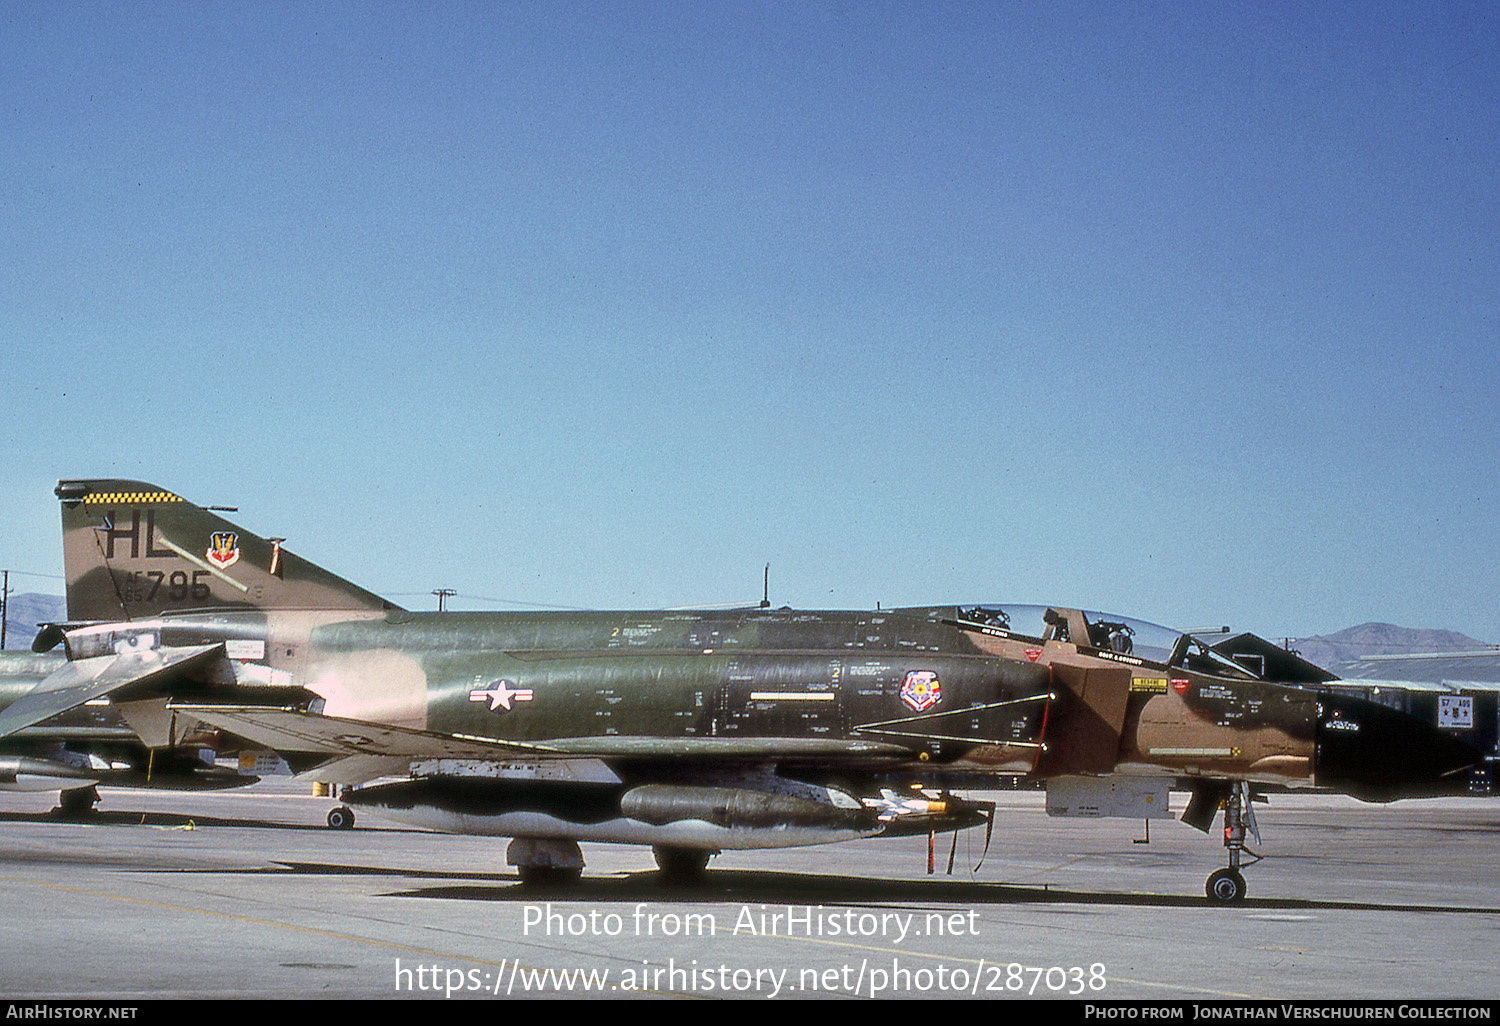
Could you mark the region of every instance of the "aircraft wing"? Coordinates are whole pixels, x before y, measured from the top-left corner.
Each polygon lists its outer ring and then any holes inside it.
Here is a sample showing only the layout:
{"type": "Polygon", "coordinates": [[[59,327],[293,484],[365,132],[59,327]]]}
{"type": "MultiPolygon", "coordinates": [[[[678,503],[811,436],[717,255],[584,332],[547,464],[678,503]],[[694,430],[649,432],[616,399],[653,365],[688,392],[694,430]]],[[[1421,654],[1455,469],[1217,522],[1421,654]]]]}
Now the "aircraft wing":
{"type": "Polygon", "coordinates": [[[59,742],[66,743],[111,742],[122,743],[139,742],[139,735],[128,727],[118,726],[76,726],[70,725],[54,726],[40,725],[18,729],[8,736],[16,742],[59,742]]]}
{"type": "Polygon", "coordinates": [[[41,681],[30,691],[0,712],[0,738],[14,734],[72,708],[132,686],[160,684],[172,678],[190,674],[225,655],[223,643],[176,648],[170,647],[80,659],[69,662],[41,681]]]}
{"type": "Polygon", "coordinates": [[[172,709],[281,753],[319,754],[329,758],[370,757],[413,759],[485,760],[603,758],[786,758],[802,756],[848,757],[878,757],[910,754],[904,748],[875,741],[780,738],[674,738],[615,736],[562,738],[536,744],[422,730],[329,716],[288,708],[272,708],[235,705],[172,704],[172,709]]]}
{"type": "Polygon", "coordinates": [[[317,754],[336,759],[354,756],[411,759],[512,759],[518,756],[540,757],[557,753],[545,746],[516,742],[504,742],[324,715],[291,708],[276,708],[235,705],[206,705],[173,703],[170,708],[280,753],[317,754]]]}

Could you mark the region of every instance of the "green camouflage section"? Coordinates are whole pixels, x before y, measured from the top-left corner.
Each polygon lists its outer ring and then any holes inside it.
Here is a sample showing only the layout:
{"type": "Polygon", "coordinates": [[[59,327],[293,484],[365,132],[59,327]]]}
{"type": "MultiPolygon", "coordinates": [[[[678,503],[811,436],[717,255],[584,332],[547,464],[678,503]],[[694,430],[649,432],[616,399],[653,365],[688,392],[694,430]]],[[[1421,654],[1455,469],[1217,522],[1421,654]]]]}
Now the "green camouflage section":
{"type": "Polygon", "coordinates": [[[288,552],[278,541],[255,535],[163,489],[138,481],[102,479],[60,481],[56,493],[61,500],[68,617],[73,622],[143,619],[191,610],[244,608],[274,610],[387,610],[395,608],[383,599],[288,552]]]}

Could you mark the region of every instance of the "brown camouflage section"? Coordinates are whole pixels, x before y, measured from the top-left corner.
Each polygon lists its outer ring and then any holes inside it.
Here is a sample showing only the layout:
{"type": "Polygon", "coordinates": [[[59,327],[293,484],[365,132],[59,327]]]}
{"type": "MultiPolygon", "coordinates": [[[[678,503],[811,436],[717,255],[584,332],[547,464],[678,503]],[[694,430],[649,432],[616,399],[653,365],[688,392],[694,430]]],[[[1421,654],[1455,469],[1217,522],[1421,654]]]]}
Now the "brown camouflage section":
{"type": "MultiPolygon", "coordinates": [[[[1207,776],[1306,786],[1312,783],[1316,751],[1316,694],[1252,680],[1229,681],[1178,667],[1171,668],[1064,640],[1021,637],[995,628],[975,628],[964,632],[978,650],[993,656],[1057,667],[1065,679],[1076,671],[1063,667],[1109,669],[1116,688],[1126,689],[1124,714],[1111,756],[1118,767],[1175,774],[1185,778],[1207,776]]],[[[1054,708],[1062,720],[1050,722],[1045,736],[1050,749],[1061,742],[1070,754],[1069,760],[1043,758],[1037,765],[1038,775],[1059,775],[1071,772],[1101,773],[1112,734],[1096,710],[1061,678],[1054,689],[1060,697],[1054,708]],[[1091,756],[1082,749],[1078,731],[1089,731],[1094,749],[1091,756]]],[[[1078,610],[1059,610],[1059,623],[1071,623],[1070,637],[1088,637],[1078,610]]],[[[1109,700],[1096,696],[1094,704],[1109,700]]]]}

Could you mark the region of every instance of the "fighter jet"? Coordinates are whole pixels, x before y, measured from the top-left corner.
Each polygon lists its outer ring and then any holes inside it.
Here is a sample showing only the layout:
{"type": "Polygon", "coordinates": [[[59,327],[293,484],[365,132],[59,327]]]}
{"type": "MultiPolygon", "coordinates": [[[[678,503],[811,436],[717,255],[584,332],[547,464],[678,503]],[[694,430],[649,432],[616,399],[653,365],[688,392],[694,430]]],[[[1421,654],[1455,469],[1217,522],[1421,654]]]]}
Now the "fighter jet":
{"type": "Polygon", "coordinates": [[[63,644],[69,662],[33,693],[0,714],[0,736],[84,699],[107,696],[148,744],[170,746],[178,733],[203,723],[273,749],[313,779],[345,787],[329,825],[352,826],[353,806],[436,829],[513,837],[507,856],[524,881],[565,881],[582,871],[581,840],[649,844],[666,874],[692,876],[717,852],[951,831],[993,820],[990,807],[957,795],[1014,775],[1045,783],[1053,814],[1166,816],[1172,788],[1192,792],[1184,819],[1206,831],[1222,806],[1229,864],[1208,878],[1210,899],[1237,902],[1247,890],[1240,868],[1257,790],[1323,787],[1373,801],[1444,792],[1480,755],[1432,726],[1369,703],[1264,682],[1188,636],[1077,609],[964,604],[870,611],[771,609],[629,612],[419,613],[405,610],[160,487],[130,480],[60,481],[69,622],[44,630],[36,647],[63,644]]]}
{"type": "MultiPolygon", "coordinates": [[[[259,778],[216,766],[216,732],[199,731],[176,739],[172,747],[156,750],[148,748],[111,705],[104,701],[76,706],[0,738],[0,791],[59,791],[58,813],[68,816],[85,815],[99,800],[98,785],[198,790],[245,786],[259,778]]],[[[43,681],[60,682],[56,675],[68,662],[60,653],[0,652],[0,709],[5,709],[31,694],[41,696],[43,681]]]]}

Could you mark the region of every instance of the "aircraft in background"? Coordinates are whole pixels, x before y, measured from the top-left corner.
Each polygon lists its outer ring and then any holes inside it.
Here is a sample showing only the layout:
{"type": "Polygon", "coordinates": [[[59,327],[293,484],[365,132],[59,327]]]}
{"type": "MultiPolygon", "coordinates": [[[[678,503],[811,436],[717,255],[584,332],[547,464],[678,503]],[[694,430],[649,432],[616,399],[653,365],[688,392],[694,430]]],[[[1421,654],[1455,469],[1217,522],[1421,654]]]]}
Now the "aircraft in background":
{"type": "Polygon", "coordinates": [[[513,837],[507,857],[525,880],[566,880],[582,871],[580,840],[650,844],[665,873],[690,876],[720,850],[782,847],[956,830],[987,821],[989,808],[955,794],[1014,774],[1045,782],[1053,814],[1167,816],[1170,788],[1192,791],[1184,819],[1206,831],[1222,806],[1229,864],[1208,878],[1210,899],[1235,902],[1246,894],[1241,862],[1257,787],[1328,788],[1373,801],[1447,792],[1480,753],[1432,726],[1368,702],[1267,683],[1188,636],[1069,608],[951,605],[867,612],[770,609],[628,612],[411,613],[162,488],[125,479],[60,481],[69,623],[43,629],[34,648],[64,646],[69,662],[0,714],[0,737],[105,695],[148,746],[169,749],[204,724],[277,751],[296,770],[346,789],[330,825],[353,825],[349,805],[436,829],[513,837]]]}
{"type": "MultiPolygon", "coordinates": [[[[174,744],[157,750],[150,749],[105,700],[79,705],[0,738],[0,791],[59,791],[58,813],[70,816],[85,815],[99,800],[98,785],[190,790],[217,789],[247,785],[259,778],[216,766],[216,732],[199,732],[173,739],[174,744]]],[[[0,710],[10,706],[67,665],[62,653],[30,653],[9,651],[0,653],[0,710]]]]}

